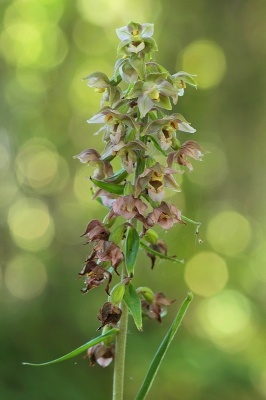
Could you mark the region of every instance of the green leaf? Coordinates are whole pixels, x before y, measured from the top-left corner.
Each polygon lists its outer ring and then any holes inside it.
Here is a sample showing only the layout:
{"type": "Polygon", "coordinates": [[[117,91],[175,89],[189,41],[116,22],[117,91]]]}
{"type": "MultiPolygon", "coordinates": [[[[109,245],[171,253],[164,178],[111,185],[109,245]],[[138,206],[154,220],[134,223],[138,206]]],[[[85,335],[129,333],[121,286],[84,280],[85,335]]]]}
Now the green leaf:
{"type": "Polygon", "coordinates": [[[141,304],[140,299],[132,283],[128,283],[130,284],[126,285],[124,297],[123,299],[129,311],[132,315],[137,328],[140,331],[142,331],[142,315],[141,304]]]}
{"type": "Polygon", "coordinates": [[[134,275],[134,269],[139,248],[139,241],[140,243],[139,235],[137,231],[134,227],[128,227],[125,243],[125,263],[127,271],[129,276],[134,275]]]}
{"type": "Polygon", "coordinates": [[[153,359],[150,366],[146,376],[140,390],[134,400],[144,400],[150,389],[157,373],[161,363],[179,327],[193,297],[192,293],[188,292],[187,298],[185,299],[180,308],[170,328],[162,342],[153,359]]]}
{"type": "Polygon", "coordinates": [[[144,242],[140,241],[140,246],[150,253],[151,253],[161,258],[169,260],[173,262],[178,263],[184,264],[184,260],[179,260],[175,258],[167,256],[156,251],[152,249],[147,245],[144,242]]]}
{"type": "Polygon", "coordinates": [[[90,180],[97,186],[102,189],[114,194],[123,195],[124,187],[123,185],[120,185],[108,183],[95,179],[91,177],[90,180]]]}
{"type": "Polygon", "coordinates": [[[21,364],[25,365],[38,366],[43,366],[67,360],[68,359],[74,357],[79,354],[83,352],[89,348],[103,341],[103,339],[111,335],[117,334],[116,333],[120,330],[117,328],[113,328],[106,333],[90,341],[74,350],[66,355],[52,361],[51,361],[44,363],[35,364],[31,363],[27,363],[25,362],[21,364]]]}

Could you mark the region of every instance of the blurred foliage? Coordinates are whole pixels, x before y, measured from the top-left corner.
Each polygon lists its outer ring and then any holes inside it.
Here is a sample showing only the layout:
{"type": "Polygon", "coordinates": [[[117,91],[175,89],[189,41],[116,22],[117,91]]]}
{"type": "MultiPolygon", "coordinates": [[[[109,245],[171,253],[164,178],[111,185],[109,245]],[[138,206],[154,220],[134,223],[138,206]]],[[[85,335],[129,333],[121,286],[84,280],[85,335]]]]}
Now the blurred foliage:
{"type": "Polygon", "coordinates": [[[175,107],[197,128],[197,141],[212,153],[205,155],[203,163],[195,163],[193,172],[179,178],[184,192],[169,196],[187,217],[203,222],[199,232],[204,244],[197,244],[194,225],[177,227],[167,234],[162,229],[158,232],[169,244],[169,253],[188,260],[185,265],[159,261],[152,272],[144,252],[139,257],[136,276],[138,286],[148,286],[178,300],[160,325],[155,321],[144,321],[144,332],[140,334],[130,320],[126,366],[126,399],[133,399],[147,370],[149,363],[189,288],[194,292],[195,299],[163,363],[148,398],[175,400],[235,399],[250,400],[266,398],[265,297],[266,268],[265,195],[265,91],[266,40],[265,21],[266,3],[262,0],[225,1],[197,0],[134,0],[73,0],[1,0],[0,7],[2,20],[0,38],[1,78],[0,174],[1,183],[0,199],[1,249],[0,271],[1,353],[1,374],[0,391],[3,399],[68,399],[88,397],[93,400],[111,397],[112,368],[89,367],[89,362],[81,357],[48,367],[34,368],[20,365],[23,361],[45,362],[65,354],[96,336],[98,310],[106,299],[104,291],[100,288],[84,296],[79,292],[84,283],[75,279],[86,256],[90,251],[79,237],[92,217],[102,218],[105,212],[97,202],[91,202],[89,177],[92,172],[71,157],[86,148],[103,146],[99,137],[92,135],[97,128],[85,122],[98,110],[100,96],[89,89],[81,78],[99,70],[111,77],[118,41],[114,30],[132,20],[155,23],[155,38],[160,46],[156,61],[163,64],[172,73],[182,69],[198,75],[199,90],[189,89],[175,107]]]}

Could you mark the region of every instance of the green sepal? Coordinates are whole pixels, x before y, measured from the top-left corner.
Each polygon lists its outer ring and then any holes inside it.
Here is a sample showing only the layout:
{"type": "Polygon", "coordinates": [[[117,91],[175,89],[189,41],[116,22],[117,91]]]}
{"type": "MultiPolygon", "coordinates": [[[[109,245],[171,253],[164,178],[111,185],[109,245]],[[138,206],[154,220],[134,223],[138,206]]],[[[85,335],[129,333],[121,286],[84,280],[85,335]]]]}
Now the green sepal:
{"type": "Polygon", "coordinates": [[[144,242],[140,241],[140,246],[146,250],[148,252],[163,259],[166,259],[176,263],[179,263],[184,264],[184,260],[179,260],[173,257],[170,257],[160,253],[152,249],[147,245],[144,242]]]}
{"type": "Polygon", "coordinates": [[[144,171],[145,167],[145,158],[141,157],[142,158],[139,158],[137,163],[136,170],[136,176],[137,176],[141,175],[144,171]]]}
{"type": "Polygon", "coordinates": [[[121,195],[123,195],[124,190],[124,186],[123,185],[113,184],[101,181],[90,177],[90,180],[98,187],[110,193],[121,195]]]}
{"type": "Polygon", "coordinates": [[[133,317],[136,326],[139,331],[142,331],[142,315],[141,304],[140,299],[132,283],[129,283],[125,288],[125,292],[124,297],[123,299],[129,311],[133,317]]]}
{"type": "Polygon", "coordinates": [[[152,157],[151,156],[147,156],[146,161],[146,168],[151,168],[156,164],[156,160],[152,157]]]}
{"type": "Polygon", "coordinates": [[[109,298],[108,296],[108,301],[109,301],[116,305],[120,305],[119,304],[122,300],[124,296],[125,290],[125,286],[123,282],[121,282],[114,286],[111,292],[109,298]]]}
{"type": "Polygon", "coordinates": [[[51,361],[44,363],[35,364],[31,363],[21,363],[24,365],[39,366],[43,366],[63,361],[76,356],[77,355],[83,352],[89,348],[99,343],[100,343],[108,336],[116,334],[119,330],[118,328],[113,328],[103,335],[100,336],[90,341],[74,350],[66,355],[52,361],[51,361]]]}
{"type": "Polygon", "coordinates": [[[167,154],[161,147],[154,137],[155,136],[149,135],[148,136],[149,140],[151,140],[154,145],[155,148],[162,154],[166,157],[167,157],[167,154]]]}
{"type": "Polygon", "coordinates": [[[134,187],[131,183],[130,181],[126,181],[124,188],[124,196],[132,194],[133,195],[134,195],[134,191],[135,191],[134,187]]]}
{"type": "Polygon", "coordinates": [[[113,242],[114,244],[119,245],[124,237],[126,230],[126,224],[122,224],[122,225],[117,226],[114,230],[109,237],[109,241],[113,242]]]}
{"type": "Polygon", "coordinates": [[[153,292],[150,288],[146,287],[138,287],[136,291],[138,295],[144,298],[148,303],[152,304],[154,301],[155,296],[153,292]]]}
{"type": "Polygon", "coordinates": [[[133,68],[134,68],[141,80],[144,80],[145,73],[146,69],[146,65],[143,58],[142,59],[136,58],[131,58],[130,57],[129,62],[133,68]]]}
{"type": "Polygon", "coordinates": [[[158,235],[157,232],[154,231],[156,230],[150,229],[145,233],[144,238],[148,243],[153,244],[157,244],[158,239],[158,235]]]}
{"type": "Polygon", "coordinates": [[[135,140],[136,138],[136,131],[133,129],[128,128],[128,129],[124,138],[124,140],[125,144],[126,144],[135,140]]]}
{"type": "Polygon", "coordinates": [[[165,96],[160,96],[159,98],[159,102],[155,104],[158,106],[165,109],[170,110],[172,109],[171,101],[170,101],[169,97],[165,96]]]}
{"type": "Polygon", "coordinates": [[[127,271],[129,277],[134,275],[134,269],[139,248],[139,241],[140,243],[139,235],[137,231],[134,227],[129,226],[127,231],[125,243],[125,263],[127,271]]]}

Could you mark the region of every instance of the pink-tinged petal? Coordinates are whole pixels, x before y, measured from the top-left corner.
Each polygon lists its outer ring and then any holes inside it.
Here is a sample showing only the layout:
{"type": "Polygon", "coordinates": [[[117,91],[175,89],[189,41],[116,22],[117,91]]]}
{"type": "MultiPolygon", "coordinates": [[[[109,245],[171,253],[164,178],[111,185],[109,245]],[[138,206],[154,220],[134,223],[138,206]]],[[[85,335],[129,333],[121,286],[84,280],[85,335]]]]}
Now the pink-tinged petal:
{"type": "Polygon", "coordinates": [[[113,359],[112,357],[108,358],[101,357],[97,359],[97,363],[104,368],[108,366],[112,361],[113,359]]]}
{"type": "Polygon", "coordinates": [[[168,230],[168,229],[172,228],[172,227],[174,223],[174,222],[173,218],[161,218],[158,220],[158,224],[163,227],[163,228],[168,230]]]}
{"type": "Polygon", "coordinates": [[[138,53],[144,49],[145,48],[145,44],[146,43],[142,42],[136,46],[134,44],[134,42],[132,43],[128,46],[128,51],[134,53],[138,53]]]}
{"type": "Polygon", "coordinates": [[[135,203],[135,207],[136,207],[139,213],[139,214],[144,215],[144,212],[147,210],[148,206],[139,199],[136,199],[135,203]]]}
{"type": "Polygon", "coordinates": [[[151,199],[155,202],[161,202],[164,197],[165,193],[163,189],[158,190],[160,191],[155,191],[153,187],[150,186],[148,189],[148,193],[151,199]]]}

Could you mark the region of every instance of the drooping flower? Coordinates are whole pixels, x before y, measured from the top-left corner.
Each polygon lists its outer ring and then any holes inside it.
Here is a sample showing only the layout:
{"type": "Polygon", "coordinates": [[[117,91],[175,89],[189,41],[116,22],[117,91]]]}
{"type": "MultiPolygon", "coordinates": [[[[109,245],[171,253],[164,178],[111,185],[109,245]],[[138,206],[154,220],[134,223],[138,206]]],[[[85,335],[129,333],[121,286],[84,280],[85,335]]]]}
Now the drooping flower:
{"type": "MultiPolygon", "coordinates": [[[[167,255],[167,246],[164,240],[162,239],[158,239],[156,244],[149,244],[149,246],[151,249],[156,251],[161,254],[166,255],[167,255]]],[[[152,264],[151,265],[151,269],[153,269],[155,264],[156,259],[156,255],[152,253],[148,252],[147,251],[147,255],[151,260],[152,264]]]]}
{"type": "Polygon", "coordinates": [[[91,261],[89,260],[97,259],[101,262],[107,261],[111,261],[111,264],[115,271],[118,276],[119,274],[117,268],[121,262],[124,258],[124,256],[119,247],[112,242],[110,241],[101,240],[93,247],[91,255],[89,257],[86,261],[91,261]]]}
{"type": "Polygon", "coordinates": [[[175,205],[169,204],[163,201],[161,204],[150,213],[148,215],[146,218],[146,223],[149,227],[153,227],[155,224],[159,224],[161,226],[165,229],[170,229],[173,225],[174,223],[178,223],[185,224],[181,217],[181,212],[175,205]]]}
{"type": "Polygon", "coordinates": [[[101,329],[108,324],[115,325],[118,323],[122,315],[122,310],[111,302],[106,302],[100,310],[98,317],[97,315],[98,320],[102,322],[102,324],[97,330],[101,329]]]}
{"type": "Polygon", "coordinates": [[[85,265],[82,270],[79,274],[79,277],[86,275],[88,276],[85,281],[86,287],[86,288],[81,290],[83,294],[87,293],[87,292],[95,287],[97,287],[104,283],[105,278],[108,282],[105,290],[108,295],[109,295],[109,290],[110,284],[112,280],[112,276],[111,273],[103,268],[93,260],[87,260],[85,265]]]}
{"type": "Polygon", "coordinates": [[[127,221],[133,218],[137,218],[141,216],[144,216],[144,212],[146,211],[147,207],[147,205],[139,199],[134,197],[133,195],[128,195],[126,196],[120,197],[113,203],[112,208],[109,213],[107,217],[107,221],[109,221],[113,218],[120,216],[124,217],[127,221]]]}
{"type": "Polygon", "coordinates": [[[73,157],[74,158],[78,158],[81,163],[87,164],[91,166],[96,168],[92,177],[99,180],[103,179],[106,177],[113,175],[113,169],[110,163],[110,162],[102,160],[100,155],[98,151],[92,148],[88,148],[88,149],[83,150],[80,154],[73,157]]]}
{"type": "Polygon", "coordinates": [[[169,168],[164,167],[157,162],[155,165],[150,168],[147,168],[138,178],[136,182],[135,191],[135,197],[138,197],[141,192],[147,186],[148,193],[151,199],[155,202],[161,202],[163,198],[165,193],[163,188],[169,188],[172,190],[179,192],[181,189],[171,174],[178,173],[180,172],[169,168]]]}
{"type": "Polygon", "coordinates": [[[109,236],[110,236],[110,232],[104,225],[101,221],[94,219],[89,222],[86,228],[86,229],[82,235],[80,235],[81,237],[85,236],[88,238],[87,243],[90,243],[95,241],[104,240],[108,240],[109,236]]]}
{"type": "Polygon", "coordinates": [[[110,140],[107,144],[102,155],[102,158],[107,159],[112,156],[119,156],[121,159],[121,163],[123,167],[127,172],[129,174],[133,173],[133,169],[138,156],[138,152],[148,150],[147,146],[139,140],[129,141],[131,142],[125,143],[122,139],[119,143],[113,144],[110,140]]]}
{"type": "Polygon", "coordinates": [[[83,357],[86,358],[86,357],[90,358],[90,366],[94,366],[96,362],[101,366],[104,368],[108,366],[112,361],[115,357],[115,345],[113,342],[112,344],[107,346],[102,342],[103,343],[99,343],[94,346],[90,347],[87,352],[87,356],[83,357]]]}
{"type": "Polygon", "coordinates": [[[166,150],[173,145],[173,142],[175,138],[174,135],[177,130],[190,133],[194,133],[196,130],[192,127],[190,125],[181,114],[176,113],[169,116],[165,116],[161,119],[158,119],[149,123],[146,128],[142,131],[142,135],[156,135],[160,142],[162,150],[166,150]]]}
{"type": "Polygon", "coordinates": [[[117,85],[116,83],[109,80],[106,74],[105,74],[101,72],[96,72],[82,79],[84,80],[88,80],[87,86],[94,88],[94,91],[99,93],[103,93],[103,96],[100,104],[102,108],[103,106],[105,101],[110,103],[110,107],[116,104],[120,99],[121,95],[121,90],[117,85]]]}
{"type": "Polygon", "coordinates": [[[178,164],[183,166],[183,165],[187,166],[190,172],[193,171],[193,167],[188,157],[201,161],[201,160],[203,156],[206,152],[197,142],[190,140],[182,144],[181,148],[179,150],[175,151],[169,153],[167,159],[167,164],[170,169],[172,165],[175,161],[178,164]]]}
{"type": "Polygon", "coordinates": [[[186,87],[186,83],[196,88],[197,88],[197,84],[193,78],[193,76],[197,76],[196,75],[192,75],[187,73],[183,71],[181,71],[177,73],[170,76],[169,78],[173,83],[173,84],[178,90],[178,94],[179,96],[183,96],[184,92],[184,90],[186,87]]]}
{"type": "Polygon", "coordinates": [[[121,139],[121,137],[125,135],[126,131],[126,126],[133,128],[138,132],[139,127],[133,118],[127,114],[123,114],[116,110],[109,107],[104,107],[102,110],[87,121],[89,123],[105,123],[105,127],[101,128],[100,131],[104,130],[105,134],[103,140],[106,141],[110,140],[114,144],[118,144],[121,139]]]}
{"type": "Polygon", "coordinates": [[[165,308],[166,306],[170,306],[175,300],[169,301],[171,300],[166,299],[165,295],[161,292],[160,292],[153,294],[151,290],[148,288],[138,288],[137,291],[138,295],[142,297],[141,302],[142,310],[143,314],[148,316],[148,317],[152,319],[156,319],[160,324],[161,322],[161,318],[166,314],[166,310],[165,308]]]}

